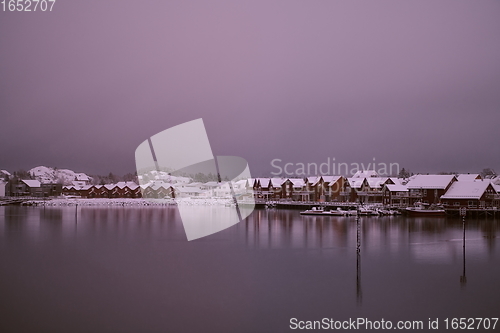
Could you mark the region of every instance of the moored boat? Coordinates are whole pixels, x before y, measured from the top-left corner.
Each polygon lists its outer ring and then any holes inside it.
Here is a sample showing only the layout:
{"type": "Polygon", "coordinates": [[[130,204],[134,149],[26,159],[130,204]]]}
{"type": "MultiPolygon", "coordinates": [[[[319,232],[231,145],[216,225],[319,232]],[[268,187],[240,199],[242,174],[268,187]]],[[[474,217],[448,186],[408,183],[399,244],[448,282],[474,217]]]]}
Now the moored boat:
{"type": "Polygon", "coordinates": [[[442,208],[438,206],[430,206],[427,204],[421,203],[417,203],[412,207],[407,207],[405,210],[406,213],[411,216],[444,216],[446,215],[446,211],[442,208]]]}
{"type": "Polygon", "coordinates": [[[348,211],[342,210],[339,208],[336,210],[329,210],[327,211],[322,208],[324,207],[312,207],[312,209],[300,212],[301,215],[305,215],[326,216],[340,216],[353,215],[355,214],[351,212],[353,211],[348,211]]]}

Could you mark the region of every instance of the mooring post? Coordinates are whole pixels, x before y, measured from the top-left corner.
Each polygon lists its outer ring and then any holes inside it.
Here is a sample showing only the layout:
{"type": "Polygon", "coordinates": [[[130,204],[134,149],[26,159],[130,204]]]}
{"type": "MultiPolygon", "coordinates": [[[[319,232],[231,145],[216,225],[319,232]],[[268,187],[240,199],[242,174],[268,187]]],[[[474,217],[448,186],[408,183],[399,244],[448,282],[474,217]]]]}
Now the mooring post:
{"type": "Polygon", "coordinates": [[[361,228],[360,211],[359,206],[358,206],[356,218],[356,290],[357,300],[358,304],[361,304],[362,300],[361,275],[361,260],[360,256],[361,238],[361,228]]]}
{"type": "Polygon", "coordinates": [[[463,270],[462,275],[460,278],[460,283],[462,287],[465,287],[466,283],[467,283],[466,272],[465,262],[466,258],[465,259],[466,253],[466,228],[465,230],[466,216],[467,212],[465,207],[461,207],[463,208],[460,208],[460,213],[462,217],[463,237],[463,270]]]}

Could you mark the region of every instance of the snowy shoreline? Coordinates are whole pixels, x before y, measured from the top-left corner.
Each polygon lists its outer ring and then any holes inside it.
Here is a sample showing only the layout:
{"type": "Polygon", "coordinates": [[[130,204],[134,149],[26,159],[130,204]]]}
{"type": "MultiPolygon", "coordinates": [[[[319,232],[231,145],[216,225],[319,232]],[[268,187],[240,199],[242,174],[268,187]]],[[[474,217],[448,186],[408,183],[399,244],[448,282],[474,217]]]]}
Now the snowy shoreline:
{"type": "Polygon", "coordinates": [[[224,198],[198,199],[183,198],[181,199],[150,199],[146,200],[142,198],[73,198],[54,198],[56,199],[44,200],[43,199],[37,200],[35,199],[24,202],[23,205],[38,206],[117,206],[123,206],[146,207],[150,206],[155,207],[163,206],[182,205],[210,206],[219,205],[227,205],[231,203],[231,199],[224,198]]]}

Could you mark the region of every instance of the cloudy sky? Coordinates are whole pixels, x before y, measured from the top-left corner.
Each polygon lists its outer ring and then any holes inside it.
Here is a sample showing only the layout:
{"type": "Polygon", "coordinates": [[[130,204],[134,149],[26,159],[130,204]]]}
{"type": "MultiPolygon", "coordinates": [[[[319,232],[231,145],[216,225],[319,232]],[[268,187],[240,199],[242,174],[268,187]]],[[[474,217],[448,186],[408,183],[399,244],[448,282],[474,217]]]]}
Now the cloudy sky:
{"type": "Polygon", "coordinates": [[[193,1],[57,0],[51,12],[22,13],[0,12],[0,168],[13,171],[43,165],[90,173],[127,173],[135,170],[134,151],[141,142],[160,131],[190,120],[203,118],[215,155],[234,155],[246,158],[254,175],[272,172],[270,161],[277,158],[290,163],[325,162],[329,156],[339,162],[396,162],[414,172],[478,172],[487,166],[500,171],[499,125],[500,110],[500,1],[421,0],[415,1],[272,1],[193,1]]]}

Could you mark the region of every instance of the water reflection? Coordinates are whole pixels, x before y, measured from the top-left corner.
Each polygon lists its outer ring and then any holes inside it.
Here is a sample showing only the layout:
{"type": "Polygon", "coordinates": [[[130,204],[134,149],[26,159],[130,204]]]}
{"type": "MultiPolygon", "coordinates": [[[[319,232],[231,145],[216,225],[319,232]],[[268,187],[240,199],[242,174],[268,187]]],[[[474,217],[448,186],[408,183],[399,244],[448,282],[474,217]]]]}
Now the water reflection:
{"type": "Polygon", "coordinates": [[[361,273],[361,222],[361,218],[357,215],[356,222],[356,237],[357,241],[356,258],[356,296],[357,302],[360,306],[362,303],[362,296],[361,273]]]}
{"type": "MultiPolygon", "coordinates": [[[[382,217],[361,217],[359,227],[356,221],[356,217],[347,217],[327,216],[323,217],[311,216],[301,216],[297,211],[271,210],[259,210],[243,221],[243,227],[245,231],[245,244],[251,248],[281,248],[321,250],[326,254],[324,250],[341,249],[356,249],[358,244],[364,248],[365,252],[395,255],[408,252],[413,260],[431,263],[441,263],[461,257],[462,225],[461,220],[456,219],[436,218],[382,217]]],[[[487,220],[483,221],[468,221],[468,228],[470,232],[468,236],[469,246],[468,250],[476,255],[494,251],[498,221],[487,220]]]]}
{"type": "Polygon", "coordinates": [[[463,271],[461,276],[460,277],[460,282],[462,287],[466,287],[465,286],[467,282],[466,273],[466,232],[465,223],[466,225],[465,216],[463,219],[463,255],[462,253],[463,259],[463,271]]]}
{"type": "Polygon", "coordinates": [[[242,222],[211,236],[188,242],[176,207],[30,207],[2,206],[0,211],[0,310],[2,314],[1,331],[9,325],[19,331],[45,331],[52,332],[83,331],[156,332],[199,331],[236,332],[285,331],[290,318],[314,319],[333,316],[343,320],[361,314],[371,319],[414,320],[463,316],[477,317],[496,316],[500,303],[500,296],[494,287],[500,277],[500,250],[496,245],[500,221],[468,219],[464,225],[460,219],[388,217],[332,217],[302,216],[294,210],[257,210],[242,222]],[[214,324],[214,318],[222,319],[214,324]]]}
{"type": "MultiPolygon", "coordinates": [[[[494,254],[499,222],[494,220],[468,220],[465,226],[460,219],[430,218],[383,217],[360,217],[358,222],[356,217],[316,216],[301,216],[298,211],[288,210],[255,210],[255,211],[241,223],[224,231],[213,235],[212,239],[228,238],[235,239],[244,238],[242,244],[251,249],[298,249],[314,251],[327,256],[339,251],[343,253],[358,253],[361,246],[368,255],[408,256],[412,260],[424,263],[444,263],[462,258],[464,234],[467,228],[467,254],[481,259],[494,254]]],[[[128,237],[165,237],[171,239],[185,240],[184,229],[175,207],[155,207],[141,208],[119,207],[43,207],[2,206],[0,210],[0,237],[46,237],[73,238],[77,235],[99,235],[103,234],[124,235],[128,237]]],[[[209,236],[205,241],[211,241],[209,236]]]]}

